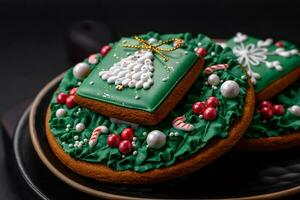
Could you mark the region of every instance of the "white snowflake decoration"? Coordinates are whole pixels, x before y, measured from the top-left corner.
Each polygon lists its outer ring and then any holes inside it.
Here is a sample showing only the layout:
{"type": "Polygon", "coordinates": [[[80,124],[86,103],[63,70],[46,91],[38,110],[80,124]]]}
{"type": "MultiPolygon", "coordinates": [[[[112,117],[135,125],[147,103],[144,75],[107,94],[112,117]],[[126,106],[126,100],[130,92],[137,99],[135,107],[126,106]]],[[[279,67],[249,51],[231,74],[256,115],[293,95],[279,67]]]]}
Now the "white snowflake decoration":
{"type": "Polygon", "coordinates": [[[298,51],[297,49],[287,50],[286,52],[286,50],[282,48],[278,48],[273,51],[270,52],[266,47],[270,46],[273,42],[273,40],[272,39],[260,40],[255,44],[251,44],[245,45],[243,42],[249,37],[246,35],[241,33],[237,33],[233,40],[233,41],[238,44],[233,48],[233,53],[237,56],[238,62],[245,66],[253,84],[256,84],[257,80],[261,78],[260,74],[253,71],[253,66],[257,66],[263,63],[265,64],[267,68],[271,69],[273,68],[278,71],[282,71],[284,69],[279,61],[267,61],[268,56],[271,55],[277,55],[283,57],[287,57],[295,55],[299,55],[298,51]]]}
{"type": "Polygon", "coordinates": [[[152,76],[154,71],[153,60],[153,54],[151,51],[143,50],[138,50],[134,54],[122,59],[118,62],[113,65],[108,71],[100,71],[99,76],[110,84],[114,84],[118,86],[133,88],[139,89],[143,88],[144,89],[148,89],[152,86],[153,82],[152,76]]]}

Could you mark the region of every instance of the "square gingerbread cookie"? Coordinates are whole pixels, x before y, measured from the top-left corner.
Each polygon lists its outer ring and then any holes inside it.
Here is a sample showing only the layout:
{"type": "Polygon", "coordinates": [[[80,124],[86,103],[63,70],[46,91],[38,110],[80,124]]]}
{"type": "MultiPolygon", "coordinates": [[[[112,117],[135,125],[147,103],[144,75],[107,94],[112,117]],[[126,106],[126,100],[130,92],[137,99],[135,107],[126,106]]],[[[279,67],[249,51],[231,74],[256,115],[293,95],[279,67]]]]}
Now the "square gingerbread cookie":
{"type": "Polygon", "coordinates": [[[124,38],[117,42],[106,47],[108,52],[103,59],[89,75],[84,79],[77,92],[75,100],[78,104],[88,108],[106,116],[114,117],[123,120],[140,124],[151,125],[155,125],[165,118],[183,97],[197,78],[203,67],[203,56],[205,52],[199,48],[195,52],[193,43],[189,45],[187,35],[182,34],[176,35],[153,35],[149,34],[147,35],[124,38]]]}

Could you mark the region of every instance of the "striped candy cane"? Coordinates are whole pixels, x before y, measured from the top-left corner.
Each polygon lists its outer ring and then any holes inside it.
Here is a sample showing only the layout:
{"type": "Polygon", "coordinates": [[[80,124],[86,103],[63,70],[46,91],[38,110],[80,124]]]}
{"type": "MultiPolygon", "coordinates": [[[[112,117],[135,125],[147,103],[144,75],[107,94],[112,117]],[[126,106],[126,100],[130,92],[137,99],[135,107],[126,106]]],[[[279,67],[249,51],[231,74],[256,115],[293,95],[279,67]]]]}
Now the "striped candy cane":
{"type": "Polygon", "coordinates": [[[91,64],[96,64],[98,61],[98,55],[96,54],[92,54],[94,55],[90,55],[88,58],[88,63],[91,64]]]}
{"type": "Polygon", "coordinates": [[[204,69],[204,73],[207,74],[207,75],[212,73],[216,70],[222,70],[222,69],[226,70],[228,68],[228,64],[217,64],[219,65],[215,65],[207,67],[204,69]]]}
{"type": "Polygon", "coordinates": [[[99,126],[95,128],[89,140],[89,146],[92,147],[96,145],[98,140],[98,138],[101,132],[102,133],[108,133],[108,128],[105,126],[99,126]]]}
{"type": "Polygon", "coordinates": [[[172,123],[173,127],[180,130],[186,131],[190,131],[194,130],[194,126],[192,124],[186,123],[185,122],[186,118],[184,116],[180,116],[180,117],[175,118],[172,123]]]}

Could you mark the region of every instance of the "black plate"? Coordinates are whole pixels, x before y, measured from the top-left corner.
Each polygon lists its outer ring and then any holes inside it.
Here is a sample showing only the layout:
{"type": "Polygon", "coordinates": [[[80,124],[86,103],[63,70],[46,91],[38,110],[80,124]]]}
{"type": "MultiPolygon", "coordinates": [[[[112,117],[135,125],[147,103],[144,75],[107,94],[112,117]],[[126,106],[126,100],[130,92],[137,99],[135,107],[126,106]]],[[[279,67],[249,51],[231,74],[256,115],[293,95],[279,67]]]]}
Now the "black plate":
{"type": "MultiPolygon", "coordinates": [[[[57,79],[44,88],[39,97],[38,105],[35,105],[36,113],[32,118],[35,122],[33,128],[36,133],[37,141],[40,151],[39,155],[48,168],[62,180],[74,187],[88,193],[101,197],[144,198],[166,198],[170,199],[181,198],[195,198],[199,199],[222,198],[249,198],[254,199],[282,197],[296,193],[300,190],[300,149],[295,149],[286,151],[267,153],[250,153],[231,151],[210,165],[189,176],[181,177],[174,180],[152,185],[124,185],[103,183],[78,175],[62,164],[53,154],[49,146],[45,135],[44,118],[50,99],[57,86],[58,79],[57,79]]],[[[19,167],[23,167],[24,173],[29,173],[27,178],[33,180],[37,189],[43,187],[41,192],[46,191],[48,196],[51,195],[50,199],[58,191],[67,193],[71,194],[73,191],[51,175],[38,160],[29,138],[28,127],[26,122],[28,113],[25,113],[17,128],[15,139],[16,150],[21,162],[19,167]],[[50,181],[45,181],[45,176],[53,177],[50,181]],[[47,187],[53,188],[58,188],[48,192],[47,187]]]]}

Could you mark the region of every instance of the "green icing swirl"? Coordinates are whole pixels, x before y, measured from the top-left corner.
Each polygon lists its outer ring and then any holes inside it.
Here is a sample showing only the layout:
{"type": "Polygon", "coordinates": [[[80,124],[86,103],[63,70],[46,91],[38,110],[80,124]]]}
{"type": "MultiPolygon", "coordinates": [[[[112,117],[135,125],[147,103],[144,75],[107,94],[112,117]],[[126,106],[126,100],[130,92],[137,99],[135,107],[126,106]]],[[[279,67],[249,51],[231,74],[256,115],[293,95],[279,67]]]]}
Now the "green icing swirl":
{"type": "Polygon", "coordinates": [[[275,137],[286,134],[291,134],[300,131],[300,118],[294,115],[288,111],[288,108],[294,105],[300,105],[300,80],[291,86],[283,92],[272,99],[271,102],[281,104],[283,104],[285,108],[285,114],[278,116],[274,116],[269,120],[265,123],[263,123],[260,117],[260,112],[255,112],[253,119],[244,137],[249,138],[275,137]]]}
{"type": "MultiPolygon", "coordinates": [[[[240,86],[240,92],[239,96],[233,99],[225,99],[220,92],[220,83],[216,89],[214,89],[206,83],[208,76],[202,73],[190,91],[174,110],[159,125],[152,127],[139,126],[135,132],[137,155],[130,154],[124,157],[122,155],[117,148],[110,147],[105,143],[109,134],[100,134],[97,145],[91,148],[86,142],[80,148],[69,145],[75,143],[74,136],[78,135],[80,140],[89,139],[94,129],[100,125],[105,125],[109,128],[109,132],[119,134],[127,125],[123,124],[119,125],[113,123],[107,118],[80,106],[69,109],[64,105],[56,104],[56,97],[59,92],[63,92],[67,93],[70,89],[77,86],[78,82],[73,76],[72,69],[67,71],[57,91],[53,96],[50,105],[51,110],[50,127],[59,144],[62,146],[63,150],[74,158],[84,161],[103,164],[115,170],[132,170],[138,172],[143,172],[151,170],[170,166],[177,162],[184,160],[199,152],[214,138],[227,138],[231,125],[240,118],[243,112],[245,98],[248,86],[247,80],[240,78],[245,76],[244,72],[238,64],[230,56],[230,49],[224,49],[205,36],[200,34],[194,39],[189,33],[183,34],[178,34],[160,35],[156,33],[150,33],[141,36],[146,39],[153,37],[157,39],[166,40],[172,38],[184,38],[185,44],[182,48],[193,50],[199,44],[207,50],[207,56],[205,56],[205,66],[228,63],[229,67],[227,71],[221,70],[215,72],[219,76],[221,80],[235,80],[240,86]],[[205,101],[207,97],[215,95],[219,100],[220,104],[217,108],[218,112],[218,118],[214,121],[208,121],[200,118],[192,112],[191,108],[194,102],[199,101],[205,101]],[[167,141],[165,146],[160,149],[147,148],[146,137],[143,133],[152,131],[153,130],[159,130],[167,135],[167,141]],[[192,132],[186,132],[173,128],[172,123],[173,119],[181,115],[185,115],[187,123],[191,123],[195,128],[192,132]],[[58,108],[64,108],[67,112],[66,117],[57,118],[55,114],[58,108]],[[80,122],[85,124],[86,129],[80,133],[75,130],[75,125],[80,122]],[[178,132],[178,136],[169,137],[169,132],[178,132]],[[71,125],[69,131],[65,131],[68,124],[71,125]]],[[[93,70],[97,64],[89,66],[93,70]]],[[[100,61],[101,63],[101,56],[99,55],[100,61]]]]}

